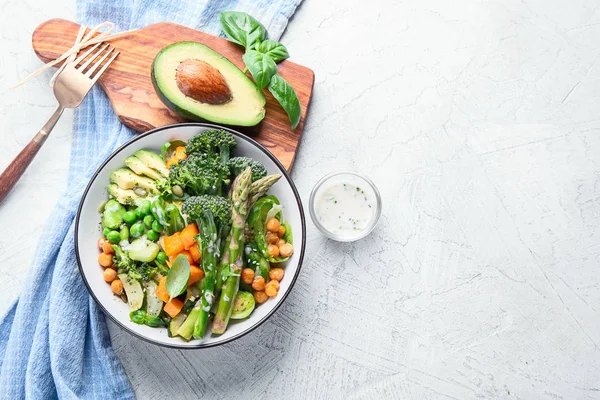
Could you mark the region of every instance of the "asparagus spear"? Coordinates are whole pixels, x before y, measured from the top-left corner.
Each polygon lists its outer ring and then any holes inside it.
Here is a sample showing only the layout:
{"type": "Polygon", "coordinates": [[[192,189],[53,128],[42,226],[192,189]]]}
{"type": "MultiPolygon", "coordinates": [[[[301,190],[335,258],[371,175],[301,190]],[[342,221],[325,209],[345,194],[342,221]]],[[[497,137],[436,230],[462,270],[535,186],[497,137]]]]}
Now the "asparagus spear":
{"type": "Polygon", "coordinates": [[[246,168],[241,174],[237,176],[234,182],[234,189],[232,193],[232,226],[230,235],[231,239],[229,245],[229,263],[230,273],[222,289],[217,311],[210,331],[216,334],[221,334],[225,332],[232,311],[233,301],[239,288],[240,276],[243,265],[242,258],[244,243],[244,232],[247,214],[249,209],[248,207],[252,173],[251,168],[246,168]]]}
{"type": "Polygon", "coordinates": [[[250,198],[248,208],[251,208],[257,200],[267,192],[270,188],[273,185],[281,178],[281,174],[272,174],[259,179],[254,182],[250,185],[250,198]]]}

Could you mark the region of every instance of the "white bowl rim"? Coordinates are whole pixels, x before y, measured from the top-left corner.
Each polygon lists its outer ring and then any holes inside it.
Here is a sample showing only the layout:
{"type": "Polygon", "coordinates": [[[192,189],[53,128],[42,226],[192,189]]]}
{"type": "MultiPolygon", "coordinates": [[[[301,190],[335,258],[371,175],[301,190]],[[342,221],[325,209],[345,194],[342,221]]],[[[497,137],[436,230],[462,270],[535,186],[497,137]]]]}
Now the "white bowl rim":
{"type": "Polygon", "coordinates": [[[274,155],[260,143],[246,135],[227,127],[213,124],[196,122],[185,122],[159,127],[138,135],[117,148],[111,155],[106,158],[93,174],[83,193],[77,212],[75,221],[74,240],[76,258],[79,272],[90,295],[106,316],[121,328],[136,337],[150,343],[164,347],[180,349],[197,349],[208,348],[222,345],[242,337],[251,332],[261,325],[276,312],[292,290],[300,272],[304,258],[306,243],[306,223],[304,211],[299,193],[288,172],[274,155]],[[154,133],[183,126],[188,126],[219,129],[223,129],[231,133],[238,139],[245,140],[259,149],[277,165],[281,173],[291,187],[298,206],[302,227],[301,250],[296,271],[290,284],[289,288],[268,313],[261,319],[243,331],[227,339],[213,343],[205,343],[200,341],[195,345],[181,345],[173,343],[159,342],[138,333],[107,311],[91,289],[83,270],[78,243],[80,216],[88,193],[99,174],[112,159],[131,144],[154,133]]]}

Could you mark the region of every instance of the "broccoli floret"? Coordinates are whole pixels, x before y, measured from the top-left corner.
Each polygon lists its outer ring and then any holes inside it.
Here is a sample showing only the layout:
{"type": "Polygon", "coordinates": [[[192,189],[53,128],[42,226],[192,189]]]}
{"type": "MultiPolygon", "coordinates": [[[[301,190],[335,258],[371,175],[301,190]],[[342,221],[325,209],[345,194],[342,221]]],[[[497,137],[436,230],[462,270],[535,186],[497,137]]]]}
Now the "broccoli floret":
{"type": "Polygon", "coordinates": [[[216,225],[228,225],[231,223],[232,213],[230,201],[222,197],[207,195],[195,196],[189,198],[184,201],[182,208],[183,213],[188,215],[191,219],[196,220],[201,218],[205,211],[211,211],[216,225]]]}
{"type": "Polygon", "coordinates": [[[119,272],[123,272],[127,273],[134,265],[135,267],[135,262],[129,258],[127,254],[117,245],[111,245],[115,253],[113,257],[114,266],[116,266],[119,272]]]}
{"type": "Polygon", "coordinates": [[[229,232],[231,226],[232,212],[231,201],[219,196],[203,195],[205,196],[194,196],[189,198],[184,201],[182,208],[183,213],[188,215],[188,219],[195,220],[200,230],[200,239],[203,255],[208,246],[215,257],[219,256],[221,251],[221,244],[229,232]],[[208,242],[204,238],[209,238],[208,242]]]}
{"type": "Polygon", "coordinates": [[[222,195],[223,191],[223,184],[228,184],[229,168],[225,165],[221,164],[219,158],[213,154],[193,154],[176,164],[171,166],[169,174],[169,186],[178,185],[185,188],[188,193],[192,195],[202,195],[209,194],[222,195]]]}
{"type": "Polygon", "coordinates": [[[238,175],[248,167],[250,167],[252,171],[252,180],[253,182],[267,175],[267,170],[265,166],[261,163],[251,158],[247,157],[235,157],[230,159],[229,163],[229,167],[234,177],[238,175]]]}
{"type": "Polygon", "coordinates": [[[191,138],[186,145],[186,154],[201,153],[212,153],[218,155],[222,164],[227,164],[237,144],[232,134],[224,130],[215,130],[217,129],[204,131],[191,138]]]}

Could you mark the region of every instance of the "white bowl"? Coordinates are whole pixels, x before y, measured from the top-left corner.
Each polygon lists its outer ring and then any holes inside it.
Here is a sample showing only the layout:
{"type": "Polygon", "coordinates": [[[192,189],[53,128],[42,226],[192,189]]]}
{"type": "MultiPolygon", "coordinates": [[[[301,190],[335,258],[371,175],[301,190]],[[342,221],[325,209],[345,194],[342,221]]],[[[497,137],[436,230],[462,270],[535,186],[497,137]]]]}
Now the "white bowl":
{"type": "Polygon", "coordinates": [[[202,123],[187,123],[158,128],[136,137],[119,148],[99,167],[86,188],[77,213],[75,232],[75,249],[80,272],[91,295],[103,311],[117,324],[137,337],[159,345],[177,348],[202,348],[216,346],[233,340],[242,336],[256,328],[271,316],[287,297],[299,274],[304,255],[306,237],[305,218],[299,194],[288,173],[275,156],[254,140],[228,128],[202,123]],[[293,230],[294,244],[294,254],[285,264],[285,276],[281,283],[278,296],[257,307],[248,319],[237,321],[231,321],[226,332],[221,335],[212,335],[208,329],[204,338],[187,342],[180,337],[170,338],[165,327],[155,328],[133,323],[129,317],[129,306],[113,294],[110,287],[103,279],[103,268],[99,265],[97,260],[99,253],[96,242],[101,236],[99,206],[102,201],[108,199],[106,188],[109,182],[110,172],[123,166],[124,159],[140,149],[159,151],[162,144],[168,141],[179,139],[185,141],[202,131],[216,128],[225,129],[233,134],[237,141],[236,155],[248,156],[264,164],[270,174],[279,173],[283,176],[268,192],[277,196],[282,204],[284,217],[290,224],[293,230]]]}

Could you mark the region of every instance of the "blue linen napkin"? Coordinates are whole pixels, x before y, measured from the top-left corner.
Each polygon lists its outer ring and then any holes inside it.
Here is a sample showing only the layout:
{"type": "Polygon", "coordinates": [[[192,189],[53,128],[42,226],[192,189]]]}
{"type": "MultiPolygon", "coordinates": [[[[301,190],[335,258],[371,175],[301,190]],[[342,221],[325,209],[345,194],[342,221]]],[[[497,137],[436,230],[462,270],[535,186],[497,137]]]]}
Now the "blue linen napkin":
{"type": "MultiPolygon", "coordinates": [[[[72,146],[67,190],[48,219],[44,236],[39,245],[30,277],[19,299],[0,320],[0,398],[15,399],[27,398],[36,399],[69,398],[127,399],[135,397],[129,381],[113,350],[103,314],[89,296],[78,271],[74,250],[74,216],[85,186],[100,163],[117,147],[134,136],[134,132],[119,123],[106,96],[98,87],[94,87],[82,105],[75,112],[72,146]]],[[[269,37],[276,40],[280,37],[293,13],[302,0],[228,0],[219,2],[208,0],[78,0],[78,21],[90,27],[105,21],[114,21],[117,31],[139,28],[161,21],[174,22],[214,34],[221,32],[217,13],[226,10],[236,10],[248,12],[262,22],[269,31],[269,37]]]]}

